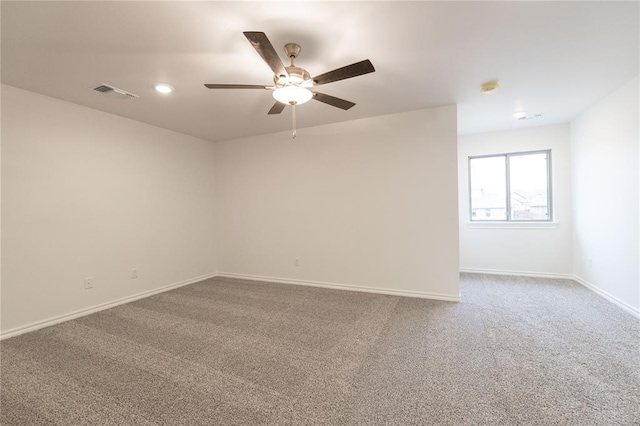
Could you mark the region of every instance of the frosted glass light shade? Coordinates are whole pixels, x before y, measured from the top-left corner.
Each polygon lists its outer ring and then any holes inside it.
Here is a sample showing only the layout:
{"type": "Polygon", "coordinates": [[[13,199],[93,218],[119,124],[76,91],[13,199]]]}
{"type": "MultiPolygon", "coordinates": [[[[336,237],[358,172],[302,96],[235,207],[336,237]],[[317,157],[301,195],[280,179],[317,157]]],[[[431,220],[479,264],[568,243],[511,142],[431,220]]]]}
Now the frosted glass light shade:
{"type": "Polygon", "coordinates": [[[307,89],[296,86],[288,86],[276,89],[273,93],[273,97],[279,102],[286,104],[291,104],[293,103],[299,105],[308,102],[313,96],[312,92],[307,89]]]}

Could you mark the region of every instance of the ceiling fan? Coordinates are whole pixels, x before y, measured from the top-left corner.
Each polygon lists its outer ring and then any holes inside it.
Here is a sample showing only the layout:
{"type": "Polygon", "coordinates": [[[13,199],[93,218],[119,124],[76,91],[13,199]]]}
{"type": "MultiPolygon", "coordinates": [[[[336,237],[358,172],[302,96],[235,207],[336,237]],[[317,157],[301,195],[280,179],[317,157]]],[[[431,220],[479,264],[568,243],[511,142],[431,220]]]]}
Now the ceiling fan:
{"type": "Polygon", "coordinates": [[[293,110],[294,135],[295,139],[295,107],[313,99],[344,110],[350,109],[355,103],[325,94],[310,90],[317,86],[366,74],[376,71],[368,59],[312,77],[305,69],[294,65],[294,61],[301,51],[301,47],[294,43],[288,43],[283,47],[290,60],[290,67],[284,65],[265,33],[261,32],[245,32],[243,33],[258,53],[274,73],[273,80],[274,86],[233,84],[204,84],[208,89],[258,89],[271,90],[276,101],[267,114],[280,114],[287,105],[291,105],[293,110]]]}

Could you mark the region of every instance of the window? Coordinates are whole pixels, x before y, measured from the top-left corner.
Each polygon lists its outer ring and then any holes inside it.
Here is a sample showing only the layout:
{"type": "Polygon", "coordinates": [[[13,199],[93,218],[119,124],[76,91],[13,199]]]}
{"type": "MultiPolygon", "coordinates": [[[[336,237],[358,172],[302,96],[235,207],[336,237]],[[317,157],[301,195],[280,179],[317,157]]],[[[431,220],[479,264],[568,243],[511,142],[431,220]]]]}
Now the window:
{"type": "Polygon", "coordinates": [[[551,151],[539,151],[474,157],[469,157],[470,201],[470,215],[472,221],[551,221],[551,176],[550,171],[551,151]]]}

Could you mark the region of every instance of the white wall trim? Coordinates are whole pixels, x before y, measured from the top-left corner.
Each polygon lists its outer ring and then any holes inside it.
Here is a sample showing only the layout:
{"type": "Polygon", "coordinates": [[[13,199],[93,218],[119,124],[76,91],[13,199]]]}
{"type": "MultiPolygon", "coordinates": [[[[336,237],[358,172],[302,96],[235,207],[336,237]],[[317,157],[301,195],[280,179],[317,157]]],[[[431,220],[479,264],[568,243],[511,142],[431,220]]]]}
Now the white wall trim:
{"type": "MultiPolygon", "coordinates": [[[[460,295],[456,296],[442,294],[389,289],[333,283],[272,277],[223,272],[207,274],[137,294],[51,318],[41,321],[7,330],[0,334],[0,341],[5,339],[54,325],[140,299],[215,277],[222,277],[288,284],[337,289],[342,290],[420,298],[456,302],[460,302],[460,295]]],[[[640,320],[640,310],[632,306],[574,274],[548,273],[543,273],[523,271],[494,270],[461,268],[460,273],[470,273],[496,275],[567,279],[573,280],[618,306],[640,320]]]]}
{"type": "Polygon", "coordinates": [[[640,319],[640,310],[632,306],[603,290],[574,274],[546,273],[515,271],[476,269],[461,268],[460,273],[470,273],[495,275],[518,276],[548,278],[569,279],[575,281],[602,297],[615,304],[638,319],[640,319]]]}
{"type": "Polygon", "coordinates": [[[621,300],[607,292],[599,288],[593,284],[587,281],[576,275],[573,275],[572,278],[577,282],[600,296],[615,304],[635,317],[640,319],[640,309],[634,307],[621,300]]]}
{"type": "Polygon", "coordinates": [[[476,221],[472,222],[467,222],[467,227],[471,229],[533,229],[537,230],[548,229],[557,229],[559,226],[559,222],[552,222],[542,221],[538,222],[516,221],[476,221]]]}
{"type": "Polygon", "coordinates": [[[517,276],[530,277],[549,278],[564,279],[574,279],[574,275],[567,273],[544,273],[525,271],[497,270],[487,269],[483,269],[461,268],[459,272],[464,273],[486,274],[493,275],[517,276]]]}
{"type": "Polygon", "coordinates": [[[224,272],[219,272],[217,276],[222,277],[243,279],[257,281],[271,282],[285,284],[319,287],[350,291],[382,294],[429,299],[456,302],[460,302],[460,293],[456,296],[452,295],[411,291],[362,286],[324,282],[304,280],[282,278],[263,276],[224,272]]]}
{"type": "Polygon", "coordinates": [[[7,330],[0,334],[0,341],[12,337],[54,325],[87,315],[150,296],[184,286],[215,277],[217,273],[210,273],[182,281],[151,290],[140,293],[90,307],[26,325],[7,330]]]}

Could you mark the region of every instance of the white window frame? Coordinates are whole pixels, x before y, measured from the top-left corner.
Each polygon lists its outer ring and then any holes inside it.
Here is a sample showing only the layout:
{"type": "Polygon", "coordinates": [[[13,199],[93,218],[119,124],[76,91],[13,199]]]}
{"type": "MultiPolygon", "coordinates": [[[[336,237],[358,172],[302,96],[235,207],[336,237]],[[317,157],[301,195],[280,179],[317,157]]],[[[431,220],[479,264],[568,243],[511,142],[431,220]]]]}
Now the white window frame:
{"type": "Polygon", "coordinates": [[[476,225],[485,224],[538,224],[542,225],[544,224],[553,223],[552,186],[552,155],[551,150],[538,150],[534,151],[517,152],[481,155],[468,157],[468,180],[469,210],[469,218],[470,224],[476,225]],[[516,156],[531,155],[534,154],[546,154],[547,178],[547,195],[548,215],[547,219],[517,220],[511,219],[511,202],[510,179],[510,158],[516,156]],[[505,157],[506,207],[506,219],[502,220],[480,220],[473,217],[472,193],[471,172],[471,161],[475,159],[490,158],[505,157]]]}

